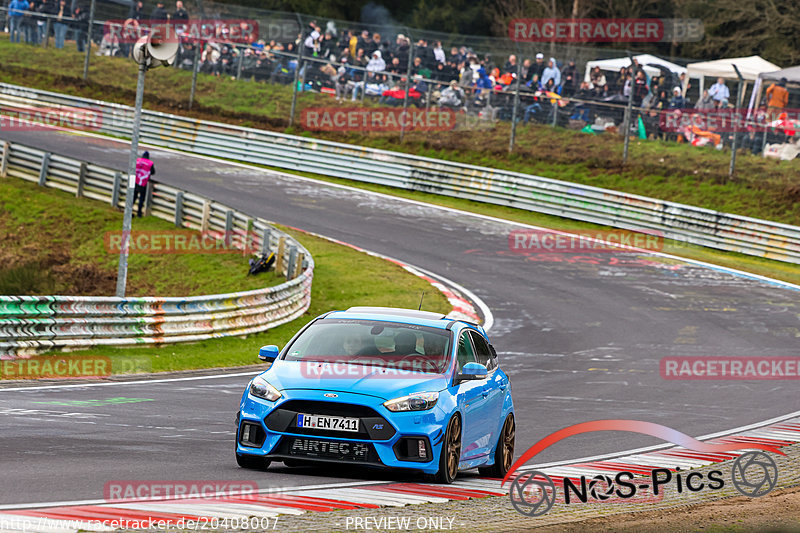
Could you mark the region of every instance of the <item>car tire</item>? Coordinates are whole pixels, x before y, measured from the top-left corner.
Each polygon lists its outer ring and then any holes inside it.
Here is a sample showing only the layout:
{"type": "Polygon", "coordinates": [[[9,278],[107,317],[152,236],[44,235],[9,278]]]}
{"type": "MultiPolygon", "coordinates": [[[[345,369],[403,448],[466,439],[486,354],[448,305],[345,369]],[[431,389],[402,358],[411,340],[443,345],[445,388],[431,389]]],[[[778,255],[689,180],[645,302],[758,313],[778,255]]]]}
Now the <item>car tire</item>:
{"type": "Polygon", "coordinates": [[[496,478],[504,478],[513,463],[515,434],[515,422],[513,414],[511,412],[506,418],[498,440],[494,456],[494,465],[486,467],[479,467],[479,473],[484,476],[496,478]]]}
{"type": "Polygon", "coordinates": [[[236,453],[236,460],[239,467],[256,470],[266,470],[272,462],[261,457],[236,453]]]}
{"type": "Polygon", "coordinates": [[[461,455],[462,425],[460,416],[456,414],[449,421],[442,443],[442,450],[440,454],[439,467],[438,471],[434,476],[434,481],[443,484],[450,484],[454,482],[458,473],[458,467],[461,455]]]}

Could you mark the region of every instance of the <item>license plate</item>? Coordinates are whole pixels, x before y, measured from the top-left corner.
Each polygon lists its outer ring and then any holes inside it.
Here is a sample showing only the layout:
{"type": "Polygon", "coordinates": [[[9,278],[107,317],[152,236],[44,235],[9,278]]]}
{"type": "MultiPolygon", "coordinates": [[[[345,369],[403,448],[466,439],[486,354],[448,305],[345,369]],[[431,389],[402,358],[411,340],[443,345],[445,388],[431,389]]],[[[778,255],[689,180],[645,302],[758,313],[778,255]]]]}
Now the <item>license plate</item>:
{"type": "Polygon", "coordinates": [[[359,432],[359,419],[335,416],[306,414],[298,414],[297,419],[297,428],[310,428],[331,431],[359,432]]]}
{"type": "Polygon", "coordinates": [[[328,458],[351,461],[366,461],[368,455],[369,447],[366,443],[333,441],[303,438],[293,438],[289,446],[289,454],[298,456],[328,458]]]}

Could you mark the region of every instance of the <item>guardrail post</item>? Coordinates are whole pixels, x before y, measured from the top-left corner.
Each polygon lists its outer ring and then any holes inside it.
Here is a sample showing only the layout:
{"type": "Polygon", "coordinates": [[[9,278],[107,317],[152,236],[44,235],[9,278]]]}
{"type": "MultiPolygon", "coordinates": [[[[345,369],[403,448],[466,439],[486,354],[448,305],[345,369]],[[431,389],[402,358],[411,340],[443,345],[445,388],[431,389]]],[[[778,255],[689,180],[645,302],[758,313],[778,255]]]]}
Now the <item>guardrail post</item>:
{"type": "Polygon", "coordinates": [[[122,180],[122,176],[121,172],[116,172],[114,176],[114,181],[112,190],[111,201],[111,207],[117,207],[119,202],[120,192],[122,180]]]}
{"type": "Polygon", "coordinates": [[[276,255],[275,270],[278,273],[282,273],[284,264],[284,254],[286,237],[279,237],[278,250],[276,255]]]}
{"type": "Polygon", "coordinates": [[[79,198],[83,197],[83,191],[85,183],[87,170],[87,162],[81,162],[79,170],[78,181],[76,191],[76,197],[79,198]]]}
{"type": "Polygon", "coordinates": [[[9,163],[11,144],[7,141],[3,141],[3,153],[2,160],[0,160],[0,177],[7,177],[8,161],[9,163]]]}
{"type": "Polygon", "coordinates": [[[39,178],[39,183],[38,181],[39,186],[46,186],[46,181],[51,155],[48,151],[43,154],[39,178]]]}
{"type": "Polygon", "coordinates": [[[201,225],[200,229],[203,234],[208,231],[210,216],[210,208],[211,206],[210,201],[206,200],[203,204],[202,212],[201,225]]]}
{"type": "Polygon", "coordinates": [[[224,242],[226,247],[230,246],[231,239],[231,235],[233,228],[233,218],[234,214],[232,210],[228,210],[226,213],[225,228],[224,242]]]}
{"type": "Polygon", "coordinates": [[[182,226],[183,213],[184,199],[184,193],[181,191],[179,191],[176,196],[175,204],[174,225],[179,228],[183,227],[182,226]]]}
{"type": "Polygon", "coordinates": [[[294,272],[292,278],[293,279],[297,277],[302,273],[304,269],[305,255],[302,251],[297,256],[294,272]]]}
{"type": "Polygon", "coordinates": [[[152,180],[148,180],[145,202],[145,209],[144,216],[151,216],[152,205],[154,190],[154,184],[152,180]]]}
{"type": "Polygon", "coordinates": [[[296,246],[292,245],[289,249],[289,256],[286,274],[287,281],[293,279],[298,251],[296,246]]]}
{"type": "Polygon", "coordinates": [[[261,252],[262,255],[269,254],[271,242],[271,230],[268,225],[264,230],[262,235],[261,252]]]}

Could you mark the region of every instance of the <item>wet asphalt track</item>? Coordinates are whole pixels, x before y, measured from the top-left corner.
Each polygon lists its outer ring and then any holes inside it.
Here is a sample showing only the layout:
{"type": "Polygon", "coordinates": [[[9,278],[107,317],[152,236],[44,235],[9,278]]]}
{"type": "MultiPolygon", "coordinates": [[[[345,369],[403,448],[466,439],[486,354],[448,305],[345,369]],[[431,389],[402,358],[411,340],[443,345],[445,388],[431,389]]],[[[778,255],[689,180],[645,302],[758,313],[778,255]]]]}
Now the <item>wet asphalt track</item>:
{"type": "MultiPolygon", "coordinates": [[[[664,381],[659,376],[659,360],[666,356],[800,356],[800,292],[694,265],[630,253],[587,253],[578,261],[508,253],[508,234],[516,224],[466,216],[417,204],[150,148],[159,181],[201,194],[254,215],[318,233],[397,258],[440,274],[470,289],[490,306],[496,321],[490,335],[501,356],[501,364],[511,376],[516,407],[518,453],[549,433],[577,422],[611,418],[637,419],[660,423],[696,436],[754,423],[800,409],[797,381],[664,381]]],[[[380,478],[381,474],[335,470],[291,470],[275,465],[267,474],[238,470],[232,455],[233,417],[247,376],[177,382],[0,392],[0,473],[0,504],[102,498],[103,485],[110,480],[143,479],[255,479],[265,488],[380,478]]],[[[127,163],[127,144],[55,132],[3,132],[0,138],[122,169],[127,163]]],[[[601,433],[566,439],[537,456],[536,463],[581,457],[661,443],[648,437],[619,433],[601,433]]]]}

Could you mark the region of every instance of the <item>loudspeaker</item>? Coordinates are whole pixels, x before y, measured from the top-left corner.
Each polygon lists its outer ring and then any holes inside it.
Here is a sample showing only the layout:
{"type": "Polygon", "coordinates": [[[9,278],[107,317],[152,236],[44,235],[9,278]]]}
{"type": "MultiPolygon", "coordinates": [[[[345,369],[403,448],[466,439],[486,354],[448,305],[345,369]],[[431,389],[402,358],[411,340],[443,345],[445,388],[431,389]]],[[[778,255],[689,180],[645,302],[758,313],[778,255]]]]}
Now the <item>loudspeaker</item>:
{"type": "Polygon", "coordinates": [[[159,61],[163,66],[170,66],[175,60],[179,48],[179,44],[176,37],[169,40],[157,40],[154,38],[147,43],[147,49],[148,53],[155,61],[159,61]]]}
{"type": "Polygon", "coordinates": [[[144,50],[148,43],[148,37],[144,36],[137,40],[133,48],[132,53],[132,57],[134,61],[138,64],[145,60],[145,50],[144,50]]]}

